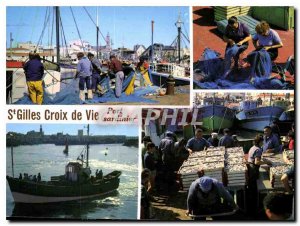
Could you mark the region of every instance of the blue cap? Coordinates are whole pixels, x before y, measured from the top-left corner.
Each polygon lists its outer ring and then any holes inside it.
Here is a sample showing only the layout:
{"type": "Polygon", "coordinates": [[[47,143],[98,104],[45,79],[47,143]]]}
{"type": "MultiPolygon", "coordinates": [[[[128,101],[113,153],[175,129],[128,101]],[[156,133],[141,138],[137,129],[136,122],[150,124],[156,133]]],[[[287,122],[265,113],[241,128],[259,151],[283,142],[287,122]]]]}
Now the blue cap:
{"type": "Polygon", "coordinates": [[[174,133],[170,131],[166,131],[166,136],[171,137],[175,134],[174,133]]]}
{"type": "Polygon", "coordinates": [[[205,193],[209,192],[211,190],[213,181],[212,178],[205,176],[204,176],[200,178],[199,181],[199,185],[201,190],[205,193]]]}

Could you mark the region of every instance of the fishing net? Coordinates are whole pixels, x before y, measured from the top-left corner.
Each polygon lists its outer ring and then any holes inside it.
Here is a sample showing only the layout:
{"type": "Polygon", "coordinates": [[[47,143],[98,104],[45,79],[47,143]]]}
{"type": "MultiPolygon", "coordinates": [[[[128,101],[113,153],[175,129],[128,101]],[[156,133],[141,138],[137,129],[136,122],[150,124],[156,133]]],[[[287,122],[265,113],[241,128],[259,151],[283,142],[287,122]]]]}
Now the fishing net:
{"type": "Polygon", "coordinates": [[[272,63],[269,55],[266,50],[254,51],[248,55],[247,60],[251,66],[243,68],[236,68],[232,67],[232,57],[238,52],[240,47],[234,46],[227,49],[224,60],[220,58],[218,53],[210,49],[205,49],[200,60],[194,65],[194,78],[193,80],[194,88],[207,89],[288,89],[289,85],[285,82],[277,78],[270,77],[272,70],[272,63]]]}
{"type": "MultiPolygon", "coordinates": [[[[126,95],[125,92],[126,89],[134,77],[135,73],[132,71],[124,80],[122,86],[122,95],[118,98],[115,97],[114,89],[113,91],[109,85],[110,80],[108,76],[101,80],[101,85],[108,90],[107,92],[101,96],[95,95],[92,100],[81,101],[79,97],[79,79],[74,79],[64,80],[64,82],[61,91],[53,95],[50,94],[44,90],[44,96],[43,105],[69,105],[84,104],[95,103],[118,102],[125,102],[148,103],[155,103],[159,101],[157,101],[144,98],[143,96],[147,94],[156,93],[158,87],[154,86],[140,87],[134,89],[134,93],[130,95],[126,95]]],[[[23,93],[25,95],[13,104],[22,104],[29,105],[33,104],[29,97],[27,93],[23,93]]]]}

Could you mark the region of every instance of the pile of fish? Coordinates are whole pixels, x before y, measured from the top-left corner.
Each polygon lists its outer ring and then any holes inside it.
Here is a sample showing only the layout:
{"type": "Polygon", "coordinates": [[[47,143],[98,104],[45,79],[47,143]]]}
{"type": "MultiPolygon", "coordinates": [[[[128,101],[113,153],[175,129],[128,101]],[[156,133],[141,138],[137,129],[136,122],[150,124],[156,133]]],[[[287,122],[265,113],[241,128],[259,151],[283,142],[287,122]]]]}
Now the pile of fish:
{"type": "Polygon", "coordinates": [[[241,147],[236,147],[234,148],[228,148],[226,149],[225,162],[225,170],[227,177],[227,185],[230,186],[245,186],[247,182],[247,172],[246,161],[245,163],[243,148],[241,147]]]}
{"type": "Polygon", "coordinates": [[[216,179],[219,181],[223,181],[223,176],[222,178],[224,166],[225,147],[218,147],[216,148],[209,148],[205,151],[195,152],[190,155],[188,159],[184,162],[179,171],[179,174],[181,174],[181,177],[184,191],[188,191],[189,188],[192,182],[198,178],[198,174],[197,173],[200,169],[203,170],[205,175],[216,179]]]}
{"type": "Polygon", "coordinates": [[[268,163],[268,165],[275,166],[273,167],[278,166],[284,165],[286,164],[283,160],[283,158],[279,155],[277,155],[273,153],[263,153],[262,158],[262,160],[268,163]]]}
{"type": "MultiPolygon", "coordinates": [[[[273,188],[282,188],[284,187],[282,181],[281,183],[281,178],[284,173],[289,169],[290,165],[281,165],[279,166],[272,166],[270,169],[270,181],[273,188]]],[[[289,182],[291,187],[291,179],[289,182]]]]}

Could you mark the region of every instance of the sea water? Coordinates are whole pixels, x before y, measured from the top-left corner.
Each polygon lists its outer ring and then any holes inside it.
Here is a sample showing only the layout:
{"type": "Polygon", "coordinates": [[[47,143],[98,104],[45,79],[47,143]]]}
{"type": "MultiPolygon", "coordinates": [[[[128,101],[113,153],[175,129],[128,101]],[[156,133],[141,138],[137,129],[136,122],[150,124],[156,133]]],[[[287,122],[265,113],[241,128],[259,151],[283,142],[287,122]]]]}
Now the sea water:
{"type": "MultiPolygon", "coordinates": [[[[132,147],[122,146],[122,144],[109,144],[107,145],[90,145],[89,160],[89,164],[93,175],[95,175],[96,169],[102,169],[104,175],[114,170],[119,170],[123,172],[120,178],[120,185],[117,191],[105,196],[86,200],[49,204],[15,204],[9,187],[6,181],[6,217],[50,218],[59,219],[78,219],[90,220],[101,219],[123,219],[128,220],[137,218],[138,168],[138,148],[132,147]]],[[[13,148],[14,168],[14,176],[18,178],[20,173],[28,173],[28,175],[37,175],[40,171],[42,180],[50,180],[51,176],[63,175],[65,172],[65,166],[70,161],[75,161],[80,154],[84,147],[81,145],[69,145],[69,151],[68,155],[63,154],[64,146],[56,146],[52,144],[20,146],[13,148]]],[[[6,174],[12,177],[11,147],[6,147],[6,174]]]]}

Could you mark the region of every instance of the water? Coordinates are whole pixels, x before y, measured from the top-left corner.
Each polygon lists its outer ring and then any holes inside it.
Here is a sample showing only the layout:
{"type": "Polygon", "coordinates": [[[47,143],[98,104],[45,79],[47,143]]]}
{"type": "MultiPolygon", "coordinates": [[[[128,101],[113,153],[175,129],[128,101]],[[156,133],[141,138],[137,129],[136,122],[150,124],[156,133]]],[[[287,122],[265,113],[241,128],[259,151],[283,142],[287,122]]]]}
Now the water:
{"type": "MultiPolygon", "coordinates": [[[[137,219],[138,165],[138,148],[122,146],[121,144],[111,144],[107,145],[90,145],[90,166],[93,175],[97,169],[102,169],[104,175],[114,170],[119,170],[123,172],[120,178],[120,185],[117,191],[112,194],[93,199],[55,204],[15,204],[7,182],[6,183],[6,213],[7,217],[17,217],[52,218],[61,219],[61,218],[76,219],[137,219]]],[[[14,174],[16,178],[20,173],[37,174],[40,172],[43,180],[50,180],[50,177],[64,174],[66,164],[70,161],[75,161],[83,149],[83,145],[69,145],[69,153],[66,157],[63,153],[64,146],[56,146],[52,144],[42,144],[44,145],[22,146],[14,147],[14,174]]],[[[6,147],[6,157],[7,175],[12,175],[11,158],[11,149],[6,147]]]]}

